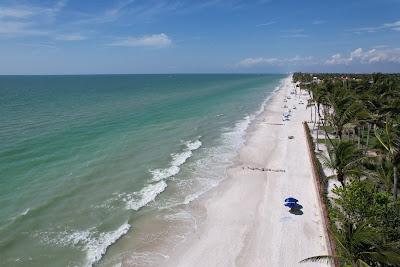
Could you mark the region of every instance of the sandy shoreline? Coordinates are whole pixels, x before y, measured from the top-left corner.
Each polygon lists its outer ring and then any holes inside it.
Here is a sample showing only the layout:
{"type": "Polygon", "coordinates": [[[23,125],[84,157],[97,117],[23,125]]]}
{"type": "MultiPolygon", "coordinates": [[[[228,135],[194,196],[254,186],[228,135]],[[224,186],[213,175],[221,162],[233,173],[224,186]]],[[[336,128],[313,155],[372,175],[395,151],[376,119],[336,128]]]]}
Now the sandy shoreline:
{"type": "Polygon", "coordinates": [[[263,113],[254,121],[245,145],[241,149],[239,155],[239,164],[227,170],[228,179],[223,182],[201,203],[206,213],[206,219],[195,233],[178,247],[163,266],[328,266],[324,264],[314,263],[299,264],[300,260],[311,256],[327,254],[327,244],[322,223],[322,216],[318,202],[318,198],[313,179],[302,122],[308,119],[309,114],[306,110],[306,97],[301,95],[304,105],[299,104],[299,99],[292,94],[288,102],[284,103],[285,96],[289,95],[292,85],[289,79],[285,79],[282,87],[267,104],[263,113]],[[283,206],[283,201],[288,195],[298,198],[303,208],[303,215],[290,214],[287,208],[283,206]],[[289,121],[281,122],[285,103],[290,108],[296,106],[289,121]],[[259,170],[255,168],[271,169],[266,171],[259,170]],[[287,139],[291,135],[295,139],[287,139]]]}

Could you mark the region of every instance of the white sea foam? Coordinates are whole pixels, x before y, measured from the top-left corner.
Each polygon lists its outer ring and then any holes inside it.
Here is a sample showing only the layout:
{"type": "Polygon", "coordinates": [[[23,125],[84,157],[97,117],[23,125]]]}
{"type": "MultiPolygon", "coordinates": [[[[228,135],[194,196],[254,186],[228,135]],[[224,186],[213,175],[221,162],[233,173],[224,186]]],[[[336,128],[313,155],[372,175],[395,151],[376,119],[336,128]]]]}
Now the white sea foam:
{"type": "MultiPolygon", "coordinates": [[[[226,168],[233,164],[233,161],[241,146],[242,147],[246,140],[246,134],[252,122],[259,117],[259,115],[263,113],[268,102],[274,94],[285,85],[285,78],[280,83],[274,90],[261,104],[259,109],[253,113],[244,117],[243,119],[237,122],[233,128],[228,129],[223,133],[221,138],[222,140],[221,145],[213,148],[209,148],[207,152],[207,156],[197,162],[195,169],[196,182],[198,183],[199,189],[187,195],[182,203],[183,204],[188,204],[195,200],[219,184],[225,176],[226,168]]],[[[192,185],[187,186],[182,186],[192,188],[192,185]]]]}
{"type": "Polygon", "coordinates": [[[200,140],[197,140],[193,142],[185,142],[186,145],[188,149],[192,151],[197,149],[201,147],[202,143],[200,140]]]}
{"type": "MultiPolygon", "coordinates": [[[[184,142],[185,146],[184,150],[181,153],[171,154],[172,159],[169,167],[164,169],[155,169],[150,171],[153,177],[152,182],[139,191],[132,193],[121,193],[116,197],[124,202],[125,202],[126,209],[134,210],[136,211],[145,206],[150,202],[154,200],[161,193],[167,188],[167,183],[164,181],[168,178],[178,174],[180,170],[180,166],[184,164],[193,154],[192,150],[193,151],[201,147],[202,144],[200,140],[184,142]]],[[[106,208],[109,203],[107,202],[105,206],[106,208]]],[[[108,202],[115,200],[113,199],[108,202]]]]}
{"type": "MultiPolygon", "coordinates": [[[[273,95],[282,85],[277,87],[275,91],[269,95],[267,99],[261,104],[259,109],[250,115],[245,116],[242,120],[238,121],[233,128],[227,128],[221,136],[220,145],[208,148],[203,150],[204,154],[201,158],[191,163],[194,171],[192,177],[175,180],[179,189],[188,194],[183,196],[183,200],[180,196],[174,200],[167,201],[163,204],[157,203],[165,208],[169,208],[184,204],[188,204],[218,185],[226,176],[226,169],[233,164],[238,151],[242,147],[246,140],[246,134],[252,122],[263,112],[268,101],[273,95]]],[[[167,168],[163,168],[150,170],[155,184],[150,184],[139,192],[124,196],[127,208],[137,210],[146,205],[157,197],[157,195],[164,191],[167,186],[165,180],[180,173],[180,166],[184,164],[193,155],[193,151],[200,148],[202,144],[200,140],[195,141],[185,143],[185,148],[180,152],[175,154],[171,154],[171,162],[167,168]]],[[[188,211],[182,210],[164,216],[164,219],[171,222],[176,221],[193,221],[195,227],[197,227],[196,217],[188,211]]],[[[150,258],[149,254],[145,253],[144,255],[132,255],[132,263],[142,262],[153,262],[150,258]]],[[[159,257],[155,257],[156,263],[159,257]]]]}
{"type": "Polygon", "coordinates": [[[1,232],[4,228],[5,229],[11,225],[16,221],[20,219],[26,215],[30,212],[30,208],[27,208],[22,212],[14,216],[9,218],[4,221],[6,223],[2,223],[4,222],[0,220],[0,230],[1,232]]]}
{"type": "MultiPolygon", "coordinates": [[[[221,137],[221,144],[218,146],[209,148],[205,151],[206,155],[195,162],[194,173],[194,180],[179,181],[178,186],[182,188],[182,190],[191,192],[190,194],[186,195],[183,201],[175,204],[176,205],[184,204],[188,204],[197,199],[201,196],[217,186],[225,177],[226,168],[233,164],[233,161],[238,151],[245,141],[245,137],[247,129],[258,113],[264,111],[263,106],[259,111],[254,114],[246,116],[241,120],[237,122],[233,128],[227,128],[221,137]],[[193,192],[194,183],[198,189],[193,192]]],[[[168,204],[167,208],[174,205],[168,204]]]]}
{"type": "Polygon", "coordinates": [[[50,245],[55,245],[59,247],[74,247],[80,249],[86,253],[86,262],[85,266],[92,266],[101,259],[106,252],[109,246],[116,242],[120,238],[127,233],[131,226],[126,222],[114,231],[107,232],[103,232],[99,233],[95,228],[91,228],[86,230],[79,231],[67,230],[60,232],[42,232],[34,234],[34,236],[40,239],[44,243],[50,245]]]}
{"type": "Polygon", "coordinates": [[[151,173],[153,177],[153,181],[158,181],[163,180],[176,175],[180,172],[180,166],[184,164],[193,154],[193,152],[191,152],[200,148],[202,144],[200,140],[196,140],[192,142],[185,142],[183,143],[187,146],[186,147],[181,153],[171,154],[172,160],[170,164],[170,167],[162,169],[158,169],[150,170],[150,174],[151,173]]]}
{"type": "Polygon", "coordinates": [[[30,208],[27,208],[26,210],[21,213],[20,212],[20,216],[24,216],[27,215],[30,210],[30,208]]]}
{"type": "Polygon", "coordinates": [[[180,153],[171,155],[173,159],[171,163],[172,166],[180,166],[184,164],[188,158],[190,158],[193,154],[191,150],[190,150],[180,153]]]}
{"type": "MultiPolygon", "coordinates": [[[[192,163],[194,171],[192,175],[189,179],[184,179],[176,181],[180,191],[191,192],[185,196],[183,200],[169,201],[160,204],[159,208],[167,209],[184,204],[186,205],[190,203],[217,186],[225,177],[225,173],[227,168],[232,165],[235,158],[240,147],[244,144],[246,132],[250,124],[256,116],[255,114],[246,116],[241,120],[237,122],[233,128],[226,128],[221,137],[221,144],[217,146],[208,148],[204,150],[205,155],[204,155],[199,159],[192,163]]],[[[195,148],[200,145],[193,142],[192,144],[195,148]]]]}
{"type": "Polygon", "coordinates": [[[87,266],[91,266],[100,260],[106,252],[108,247],[114,243],[124,235],[127,233],[131,226],[127,223],[122,224],[117,230],[110,232],[105,233],[101,233],[96,239],[89,239],[89,242],[85,245],[86,250],[87,266]]]}
{"type": "Polygon", "coordinates": [[[126,207],[127,209],[138,210],[146,205],[157,197],[157,195],[164,191],[167,186],[167,184],[165,181],[161,181],[155,184],[150,184],[148,185],[138,192],[131,194],[126,195],[123,199],[126,203],[126,207]]]}
{"type": "Polygon", "coordinates": [[[61,232],[39,232],[34,234],[34,237],[39,239],[43,243],[50,245],[54,245],[60,247],[65,247],[70,246],[77,247],[81,247],[89,241],[91,233],[91,229],[80,231],[65,230],[61,232]]]}
{"type": "Polygon", "coordinates": [[[174,176],[179,173],[180,169],[178,166],[171,166],[171,167],[164,169],[158,169],[150,170],[150,174],[151,173],[153,177],[153,181],[160,181],[168,178],[174,176]]]}
{"type": "Polygon", "coordinates": [[[11,222],[13,222],[28,214],[29,213],[31,209],[29,208],[26,209],[22,212],[13,217],[10,218],[11,222]]]}

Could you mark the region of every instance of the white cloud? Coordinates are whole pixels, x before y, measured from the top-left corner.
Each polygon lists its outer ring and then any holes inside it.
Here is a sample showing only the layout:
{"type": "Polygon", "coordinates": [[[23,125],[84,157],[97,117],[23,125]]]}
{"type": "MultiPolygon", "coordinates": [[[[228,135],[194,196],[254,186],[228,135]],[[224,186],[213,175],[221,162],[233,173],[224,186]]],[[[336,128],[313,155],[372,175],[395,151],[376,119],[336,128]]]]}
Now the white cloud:
{"type": "Polygon", "coordinates": [[[356,49],[350,53],[350,59],[359,59],[363,57],[363,52],[362,48],[358,48],[356,49]]]}
{"type": "Polygon", "coordinates": [[[170,38],[165,34],[161,33],[159,34],[147,35],[139,37],[128,37],[119,39],[109,44],[112,46],[139,47],[156,47],[160,48],[162,47],[166,47],[172,44],[172,42],[170,38]]]}
{"type": "Polygon", "coordinates": [[[46,31],[40,30],[32,28],[32,24],[28,22],[12,21],[4,21],[0,20],[0,36],[12,37],[21,36],[45,35],[46,35],[50,34],[46,31]]]}
{"type": "Polygon", "coordinates": [[[16,6],[0,6],[0,18],[15,19],[25,19],[36,16],[36,17],[53,16],[57,15],[66,5],[66,0],[61,0],[57,2],[52,6],[48,7],[44,6],[22,5],[16,6]]]}
{"type": "Polygon", "coordinates": [[[105,14],[108,16],[118,16],[122,10],[128,6],[135,1],[133,0],[126,0],[128,1],[123,1],[119,2],[116,6],[106,11],[105,14]]]}
{"type": "Polygon", "coordinates": [[[315,20],[313,21],[312,22],[313,25],[319,25],[324,24],[327,22],[323,20],[315,20]]]}
{"type": "Polygon", "coordinates": [[[391,47],[388,45],[384,44],[380,44],[378,45],[372,46],[372,48],[379,49],[391,47]]]}
{"type": "Polygon", "coordinates": [[[310,35],[306,34],[304,29],[300,28],[298,29],[293,29],[282,31],[283,33],[287,33],[281,37],[288,38],[304,38],[309,36],[310,35]]]}
{"type": "Polygon", "coordinates": [[[303,33],[305,30],[302,28],[298,28],[300,29],[292,29],[283,31],[283,32],[290,33],[295,33],[293,34],[299,33],[303,33]]]}
{"type": "Polygon", "coordinates": [[[43,13],[50,17],[56,16],[58,13],[62,11],[62,10],[66,5],[67,1],[65,0],[59,0],[55,5],[51,7],[47,7],[43,8],[44,7],[40,7],[36,10],[38,10],[38,15],[42,16],[43,14],[43,13]]]}
{"type": "Polygon", "coordinates": [[[309,36],[310,35],[299,33],[297,34],[291,34],[282,36],[282,37],[289,38],[305,38],[309,36]]]}
{"type": "Polygon", "coordinates": [[[111,23],[125,17],[129,17],[131,21],[146,22],[158,20],[159,15],[172,14],[181,14],[179,15],[194,13],[205,9],[217,7],[223,7],[227,6],[233,9],[237,1],[233,0],[214,0],[192,1],[170,0],[147,1],[127,0],[120,0],[118,1],[107,1],[110,2],[115,2],[111,8],[107,9],[100,13],[95,14],[91,13],[84,14],[85,16],[81,19],[74,22],[76,24],[96,24],[111,23]]]}
{"type": "Polygon", "coordinates": [[[28,17],[33,15],[34,13],[33,11],[28,8],[20,7],[21,8],[12,7],[8,7],[0,6],[0,18],[17,18],[19,19],[28,17]]]}
{"type": "Polygon", "coordinates": [[[333,65],[346,64],[346,65],[350,63],[350,62],[348,58],[343,58],[341,54],[338,53],[338,54],[333,55],[330,59],[326,60],[326,64],[329,65],[333,65]]]}
{"type": "Polygon", "coordinates": [[[395,21],[397,22],[389,23],[385,23],[384,26],[387,27],[400,27],[400,21],[395,21]]]}
{"type": "Polygon", "coordinates": [[[384,27],[394,29],[392,30],[400,31],[400,20],[392,23],[386,23],[385,22],[384,27]]]}
{"type": "Polygon", "coordinates": [[[61,10],[62,10],[66,3],[66,1],[62,0],[57,2],[52,6],[27,6],[29,5],[22,6],[0,6],[0,36],[11,37],[15,37],[33,35],[48,35],[50,31],[44,30],[45,25],[48,25],[61,10]]]}
{"type": "Polygon", "coordinates": [[[242,60],[235,65],[236,67],[243,68],[250,68],[262,66],[295,66],[327,65],[348,65],[357,63],[362,64],[389,63],[393,63],[400,64],[400,48],[391,48],[381,45],[380,48],[376,48],[365,51],[361,48],[358,48],[350,52],[348,56],[338,53],[333,55],[327,60],[318,59],[313,57],[306,57],[296,56],[291,58],[261,57],[249,57],[242,60]]]}
{"type": "Polygon", "coordinates": [[[344,57],[340,54],[333,55],[330,59],[326,60],[325,64],[330,65],[348,65],[352,63],[370,64],[386,62],[389,63],[400,63],[400,48],[394,48],[378,49],[376,48],[365,51],[361,48],[358,48],[352,51],[348,57],[344,57]]]}
{"type": "Polygon", "coordinates": [[[270,65],[274,64],[279,60],[276,58],[267,58],[259,57],[257,58],[246,58],[242,60],[238,63],[237,64],[238,67],[246,67],[246,68],[255,66],[260,65],[270,65]]]}
{"type": "Polygon", "coordinates": [[[313,58],[314,57],[306,57],[294,56],[296,57],[288,58],[266,58],[262,57],[252,58],[246,58],[242,60],[235,65],[238,67],[249,68],[259,66],[264,66],[271,65],[269,66],[289,65],[310,64],[314,64],[316,63],[313,58]]]}
{"type": "Polygon", "coordinates": [[[56,40],[65,41],[79,41],[87,39],[87,37],[81,34],[63,34],[55,37],[56,40]]]}
{"type": "Polygon", "coordinates": [[[389,30],[400,31],[400,20],[397,21],[388,23],[385,23],[379,26],[370,27],[366,27],[354,29],[350,30],[357,33],[365,32],[372,33],[374,33],[383,30],[389,30]]]}
{"type": "Polygon", "coordinates": [[[268,21],[270,22],[263,23],[256,25],[257,27],[268,26],[275,24],[276,24],[276,21],[268,21]]]}

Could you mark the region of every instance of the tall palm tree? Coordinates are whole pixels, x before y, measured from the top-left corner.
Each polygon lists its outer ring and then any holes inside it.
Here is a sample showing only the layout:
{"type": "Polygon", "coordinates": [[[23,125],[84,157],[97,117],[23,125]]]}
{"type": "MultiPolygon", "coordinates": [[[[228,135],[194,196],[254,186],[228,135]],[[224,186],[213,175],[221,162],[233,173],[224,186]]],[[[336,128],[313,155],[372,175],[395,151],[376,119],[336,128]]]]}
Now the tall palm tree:
{"type": "Polygon", "coordinates": [[[398,122],[388,117],[385,122],[384,128],[382,129],[375,127],[374,131],[377,138],[379,142],[385,150],[384,158],[385,158],[392,164],[393,168],[393,196],[395,200],[397,200],[398,188],[398,166],[400,162],[400,126],[398,122]]]}
{"type": "Polygon", "coordinates": [[[371,129],[375,128],[376,125],[380,122],[381,118],[381,116],[375,111],[368,111],[368,118],[366,119],[367,125],[367,135],[366,142],[365,153],[368,151],[369,147],[370,135],[371,129]]]}
{"type": "Polygon", "coordinates": [[[326,101],[328,105],[331,109],[331,112],[326,112],[325,116],[329,123],[335,128],[337,136],[342,140],[343,130],[345,125],[350,123],[354,121],[357,115],[362,109],[362,104],[352,96],[349,91],[341,87],[334,90],[326,95],[326,101]]]}
{"type": "Polygon", "coordinates": [[[392,191],[393,183],[392,179],[393,175],[393,169],[390,162],[385,161],[381,161],[380,163],[376,165],[375,170],[375,171],[371,173],[375,181],[379,187],[383,187],[383,188],[386,192],[391,193],[392,191]]]}
{"type": "Polygon", "coordinates": [[[314,118],[315,120],[314,125],[317,124],[317,135],[316,137],[317,141],[316,143],[317,147],[317,151],[319,151],[319,141],[318,143],[320,127],[322,118],[321,111],[321,107],[325,102],[326,87],[325,83],[321,83],[323,84],[318,84],[314,86],[311,88],[312,92],[312,103],[314,104],[315,114],[314,118]],[[317,114],[318,116],[318,122],[317,119],[317,114]]]}
{"type": "Polygon", "coordinates": [[[313,111],[314,103],[312,99],[312,97],[310,97],[307,101],[307,103],[306,108],[310,108],[310,122],[314,122],[313,119],[313,111]]]}
{"type": "Polygon", "coordinates": [[[310,83],[306,88],[307,91],[309,95],[309,98],[307,102],[307,108],[310,108],[310,121],[313,122],[313,128],[314,130],[316,119],[315,100],[314,95],[316,86],[318,86],[314,83],[310,83]],[[314,121],[313,118],[313,107],[314,109],[314,121]]]}
{"type": "Polygon", "coordinates": [[[324,166],[334,171],[336,173],[328,178],[336,177],[341,184],[345,187],[345,179],[349,177],[360,177],[364,172],[362,164],[368,157],[364,155],[361,150],[356,147],[354,143],[346,140],[337,140],[337,143],[332,144],[328,148],[328,157],[323,154],[319,154],[324,166]]]}

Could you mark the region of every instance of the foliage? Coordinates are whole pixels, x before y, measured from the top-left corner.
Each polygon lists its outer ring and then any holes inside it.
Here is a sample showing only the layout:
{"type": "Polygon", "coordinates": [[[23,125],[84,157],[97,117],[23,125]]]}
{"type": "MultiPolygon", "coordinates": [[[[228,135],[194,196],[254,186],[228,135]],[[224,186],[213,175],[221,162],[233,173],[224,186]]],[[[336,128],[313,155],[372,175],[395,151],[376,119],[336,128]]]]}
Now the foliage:
{"type": "Polygon", "coordinates": [[[328,151],[329,157],[328,157],[323,154],[319,155],[322,160],[324,166],[331,169],[335,171],[335,173],[333,176],[337,178],[339,182],[341,182],[344,187],[346,178],[351,177],[361,177],[364,173],[364,169],[362,163],[368,159],[368,157],[364,156],[361,150],[358,149],[355,144],[349,141],[340,141],[336,142],[328,147],[328,151]]]}
{"type": "Polygon", "coordinates": [[[398,180],[397,171],[397,167],[400,162],[400,128],[399,124],[400,123],[389,117],[385,120],[383,129],[375,128],[375,135],[378,140],[386,152],[383,156],[385,159],[393,165],[393,196],[396,201],[397,197],[398,180]]]}
{"type": "Polygon", "coordinates": [[[337,248],[337,256],[325,255],[307,258],[301,262],[328,261],[336,259],[344,266],[399,266],[400,262],[400,244],[398,241],[400,237],[400,205],[393,206],[390,194],[377,191],[373,184],[367,180],[360,181],[355,180],[345,187],[336,187],[333,191],[337,195],[329,213],[330,219],[334,222],[332,225],[332,233],[334,237],[337,248]]]}
{"type": "Polygon", "coordinates": [[[292,78],[299,88],[306,91],[311,96],[308,102],[311,113],[311,119],[317,127],[317,145],[324,143],[327,147],[328,155],[320,154],[319,156],[324,166],[333,170],[336,178],[343,184],[332,191],[337,195],[332,199],[325,197],[328,202],[330,224],[335,241],[337,254],[311,257],[301,262],[325,261],[335,259],[343,266],[400,266],[400,203],[397,199],[398,180],[400,164],[400,74],[383,74],[379,73],[367,74],[313,73],[295,73],[292,78]],[[320,129],[326,132],[323,141],[318,135],[320,129]]]}
{"type": "Polygon", "coordinates": [[[331,209],[330,215],[333,220],[338,222],[345,221],[349,221],[355,225],[367,224],[376,229],[385,236],[385,240],[393,241],[400,240],[400,207],[399,202],[393,202],[389,193],[380,191],[371,181],[367,180],[357,181],[359,180],[354,180],[345,187],[337,187],[332,191],[338,196],[335,199],[335,204],[331,209]]]}

